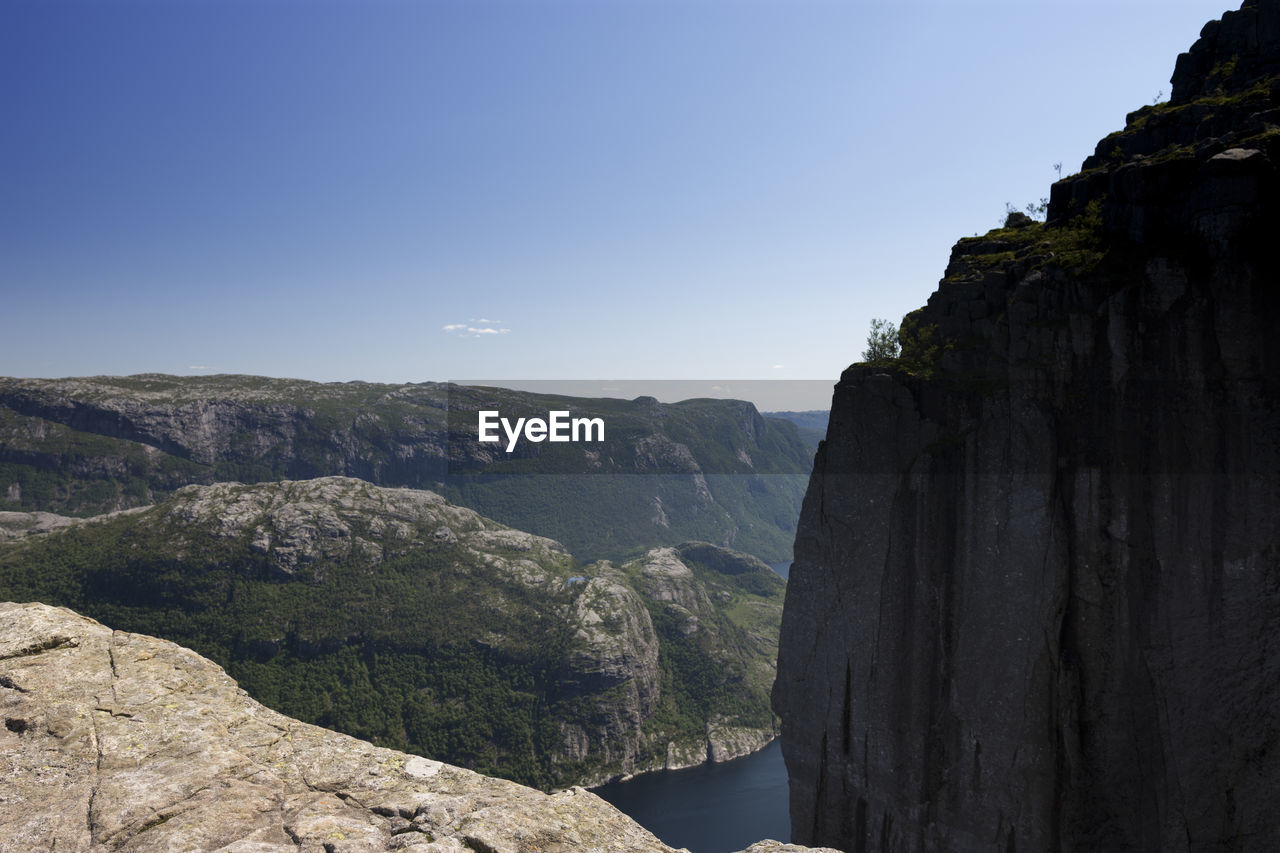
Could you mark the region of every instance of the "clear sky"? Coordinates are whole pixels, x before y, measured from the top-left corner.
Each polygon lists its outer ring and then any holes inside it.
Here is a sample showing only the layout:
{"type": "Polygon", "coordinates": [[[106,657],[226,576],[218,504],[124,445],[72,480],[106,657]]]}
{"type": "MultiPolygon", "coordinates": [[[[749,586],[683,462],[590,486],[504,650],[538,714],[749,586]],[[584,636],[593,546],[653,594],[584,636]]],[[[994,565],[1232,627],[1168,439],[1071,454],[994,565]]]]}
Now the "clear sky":
{"type": "Polygon", "coordinates": [[[415,2],[5,0],[0,12],[0,374],[23,376],[235,372],[325,380],[416,381],[464,378],[833,379],[861,353],[871,317],[898,319],[933,292],[955,239],[997,227],[1007,201],[1020,207],[1047,195],[1057,161],[1069,175],[1129,111],[1168,93],[1175,57],[1195,40],[1203,23],[1240,4],[1222,0],[1111,0],[1107,2],[821,2],[814,0],[421,0],[415,2]]]}

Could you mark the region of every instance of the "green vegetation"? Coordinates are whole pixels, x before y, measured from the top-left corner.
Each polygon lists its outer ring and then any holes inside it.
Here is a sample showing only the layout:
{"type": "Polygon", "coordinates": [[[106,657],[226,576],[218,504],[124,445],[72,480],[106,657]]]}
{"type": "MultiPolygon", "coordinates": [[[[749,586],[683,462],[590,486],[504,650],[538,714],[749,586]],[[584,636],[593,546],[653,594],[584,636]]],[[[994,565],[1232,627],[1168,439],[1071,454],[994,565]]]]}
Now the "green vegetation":
{"type": "Polygon", "coordinates": [[[93,515],[112,510],[147,505],[186,482],[211,482],[213,473],[209,468],[135,442],[107,437],[26,416],[0,406],[0,511],[48,511],[68,515],[93,515]]]}
{"type": "Polygon", "coordinates": [[[898,330],[895,324],[885,319],[876,318],[872,320],[867,340],[867,347],[861,354],[862,362],[873,365],[889,365],[898,357],[899,351],[898,330]]]}
{"type": "Polygon", "coordinates": [[[1207,81],[1214,85],[1214,91],[1219,95],[1225,94],[1225,83],[1234,75],[1239,59],[1238,55],[1233,55],[1230,59],[1218,62],[1209,72],[1207,81]]]}
{"type": "MultiPolygon", "coordinates": [[[[610,690],[587,692],[570,664],[586,643],[571,615],[598,566],[582,566],[563,550],[424,497],[417,516],[404,515],[405,496],[352,480],[266,486],[223,486],[183,492],[150,509],[0,545],[0,600],[38,601],[70,607],[116,628],[168,638],[218,662],[256,699],[283,713],[373,741],[544,788],[571,784],[602,771],[594,759],[576,762],[560,759],[565,723],[592,729],[610,690]]],[[[715,607],[702,634],[686,638],[663,603],[647,602],[661,640],[662,703],[644,730],[663,740],[703,738],[708,719],[727,717],[742,725],[771,726],[768,697],[781,610],[782,581],[761,564],[743,556],[750,570],[693,567],[715,607]]],[[[723,554],[711,546],[696,546],[692,553],[723,554]]],[[[619,622],[619,642],[630,642],[619,622]]]]}
{"type": "Polygon", "coordinates": [[[1052,226],[1046,226],[1043,230],[1041,247],[1047,249],[1049,254],[1046,264],[1071,271],[1088,273],[1095,269],[1107,253],[1102,231],[1102,207],[1105,199],[1100,197],[1092,200],[1078,213],[1052,226]]]}
{"type": "MultiPolygon", "coordinates": [[[[1024,215],[1034,221],[1044,222],[1049,204],[1048,197],[1041,197],[1039,201],[1026,204],[1023,211],[1018,210],[1015,206],[1008,202],[1005,203],[1005,211],[999,220],[1002,227],[1009,226],[1012,218],[1016,223],[1017,217],[1013,214],[1024,215]]],[[[1060,169],[1060,164],[1056,166],[1060,169]]]]}
{"type": "MultiPolygon", "coordinates": [[[[1233,124],[1243,125],[1250,114],[1270,111],[1274,108],[1271,93],[1276,78],[1261,79],[1238,91],[1229,91],[1224,85],[1235,71],[1235,60],[1230,60],[1215,67],[1210,74],[1210,80],[1218,82],[1214,91],[1180,103],[1164,101],[1141,107],[1128,115],[1125,128],[1111,133],[1099,143],[1098,152],[1107,152],[1107,158],[1100,163],[1096,157],[1093,164],[1080,173],[1085,174],[1126,162],[1135,155],[1141,154],[1145,165],[1195,156],[1197,151],[1198,127],[1221,123],[1223,111],[1238,115],[1233,124]],[[1151,140],[1168,139],[1158,150],[1150,150],[1151,140]]],[[[1256,133],[1234,136],[1231,145],[1255,143],[1267,134],[1266,124],[1256,133]]]]}
{"type": "Polygon", "coordinates": [[[963,238],[957,243],[956,255],[962,260],[957,271],[943,279],[944,283],[965,280],[975,272],[1006,268],[1016,262],[1023,263],[1027,269],[1038,267],[1054,267],[1077,273],[1093,271],[1106,255],[1106,244],[1102,231],[1102,206],[1105,199],[1099,196],[1061,220],[1051,223],[1035,222],[993,230],[979,237],[963,238]]]}
{"type": "MultiPolygon", "coordinates": [[[[756,560],[724,556],[728,553],[704,544],[691,543],[680,547],[681,560],[690,568],[716,607],[710,615],[702,617],[697,631],[686,633],[685,614],[667,603],[650,599],[645,601],[660,641],[661,703],[646,727],[652,731],[675,732],[678,738],[698,743],[704,741],[707,719],[730,719],[733,725],[772,729],[774,722],[769,700],[774,674],[772,663],[776,653],[785,582],[769,568],[756,560]]],[[[640,587],[638,562],[624,567],[640,587]]]]}
{"type": "MultiPolygon", "coordinates": [[[[68,606],[116,628],[169,638],[218,662],[254,696],[278,711],[392,747],[421,753],[544,787],[555,781],[548,757],[557,733],[550,684],[562,661],[571,628],[547,608],[566,604],[573,593],[567,583],[534,594],[449,543],[432,544],[374,566],[359,558],[323,562],[300,577],[289,577],[241,539],[224,539],[187,527],[175,532],[155,509],[143,515],[100,522],[0,549],[0,599],[37,600],[68,606]]],[[[578,568],[567,556],[557,571],[566,579],[578,568]]]]}
{"type": "Polygon", "coordinates": [[[713,474],[697,478],[687,475],[664,474],[496,475],[480,474],[451,480],[441,491],[447,498],[505,523],[562,541],[585,559],[627,559],[654,545],[694,539],[716,541],[776,562],[787,558],[792,547],[795,523],[808,478],[801,474],[713,474]]]}
{"type": "Polygon", "coordinates": [[[899,331],[900,356],[898,365],[908,373],[923,378],[931,378],[938,367],[945,347],[942,342],[936,324],[926,324],[921,321],[925,309],[920,308],[904,316],[899,331]]]}

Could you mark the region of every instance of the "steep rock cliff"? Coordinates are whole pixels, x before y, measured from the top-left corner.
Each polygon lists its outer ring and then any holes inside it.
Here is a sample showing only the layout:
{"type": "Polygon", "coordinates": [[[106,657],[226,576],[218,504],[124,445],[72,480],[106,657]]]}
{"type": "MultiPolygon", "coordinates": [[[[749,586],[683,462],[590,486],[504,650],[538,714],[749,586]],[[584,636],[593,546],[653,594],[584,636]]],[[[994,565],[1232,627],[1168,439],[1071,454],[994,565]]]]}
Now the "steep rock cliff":
{"type": "MultiPolygon", "coordinates": [[[[254,702],[214,664],[181,647],[153,638],[111,629],[69,611],[38,604],[0,603],[0,777],[0,851],[224,851],[362,853],[396,850],[439,853],[593,850],[675,852],[592,793],[575,788],[550,795],[419,756],[396,752],[284,717],[254,702]]],[[[746,853],[803,853],[807,848],[767,840],[751,846],[746,853]]]]}
{"type": "Polygon", "coordinates": [[[1280,824],[1270,803],[1280,784],[1280,342],[1280,169],[1280,2],[1264,0],[1210,23],[1177,65],[1171,102],[1139,110],[1072,176],[1053,186],[1047,225],[1016,220],[986,236],[959,241],[938,291],[902,323],[903,356],[890,366],[853,365],[842,377],[805,501],[789,581],[774,699],[791,779],[794,838],[855,851],[1176,850],[1280,850],[1280,824]]]}

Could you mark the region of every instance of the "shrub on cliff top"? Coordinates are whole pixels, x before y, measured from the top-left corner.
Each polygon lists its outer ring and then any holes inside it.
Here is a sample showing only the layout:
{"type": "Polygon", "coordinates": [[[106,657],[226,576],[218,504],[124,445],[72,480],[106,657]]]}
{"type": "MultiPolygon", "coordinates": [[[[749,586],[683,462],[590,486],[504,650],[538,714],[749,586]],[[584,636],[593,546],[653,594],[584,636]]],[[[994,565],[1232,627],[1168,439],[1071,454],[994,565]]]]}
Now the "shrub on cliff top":
{"type": "Polygon", "coordinates": [[[898,330],[895,324],[887,320],[876,318],[871,321],[871,326],[867,341],[867,349],[862,352],[861,359],[866,363],[874,365],[886,365],[892,362],[897,358],[899,353],[898,330]]]}

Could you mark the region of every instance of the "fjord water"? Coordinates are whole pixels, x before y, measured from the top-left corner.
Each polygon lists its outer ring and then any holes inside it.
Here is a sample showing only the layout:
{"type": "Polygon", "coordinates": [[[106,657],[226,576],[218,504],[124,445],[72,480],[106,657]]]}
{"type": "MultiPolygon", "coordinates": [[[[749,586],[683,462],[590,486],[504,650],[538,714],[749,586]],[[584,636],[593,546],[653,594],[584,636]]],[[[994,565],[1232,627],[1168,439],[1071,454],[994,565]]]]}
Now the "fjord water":
{"type": "Polygon", "coordinates": [[[721,764],[708,763],[693,768],[644,774],[627,781],[610,783],[594,791],[659,837],[666,845],[688,848],[693,853],[725,853],[742,850],[757,841],[767,838],[790,841],[787,776],[778,739],[759,752],[721,764]]]}
{"type": "MultiPolygon", "coordinates": [[[[645,774],[624,782],[615,782],[596,789],[596,793],[636,820],[670,846],[687,848],[694,853],[726,853],[741,850],[757,841],[769,838],[786,842],[790,839],[787,775],[778,739],[758,753],[720,764],[706,764],[690,769],[645,774]]],[[[784,578],[788,577],[789,561],[770,566],[784,578]]]]}

